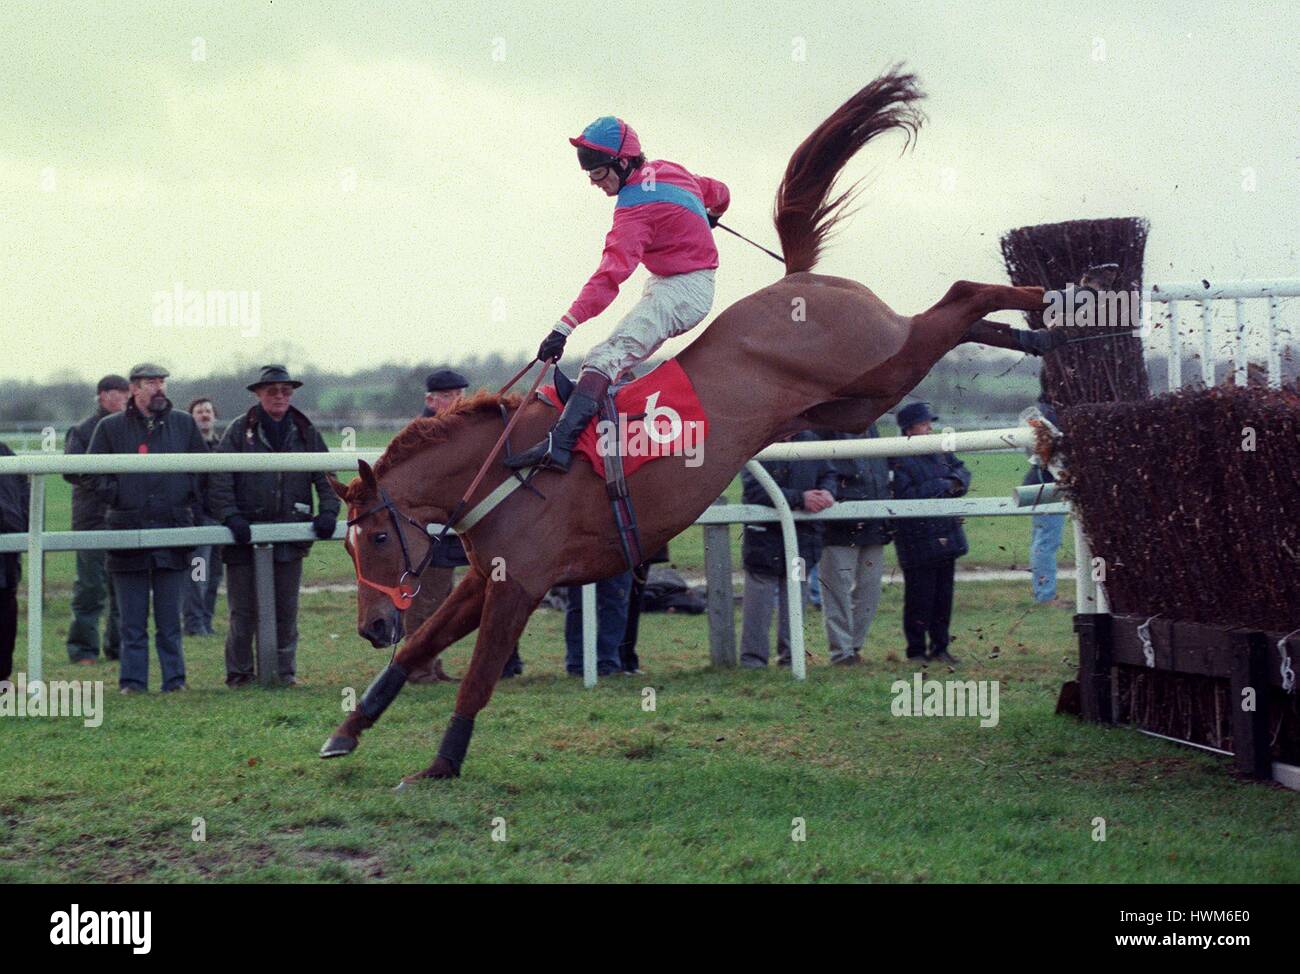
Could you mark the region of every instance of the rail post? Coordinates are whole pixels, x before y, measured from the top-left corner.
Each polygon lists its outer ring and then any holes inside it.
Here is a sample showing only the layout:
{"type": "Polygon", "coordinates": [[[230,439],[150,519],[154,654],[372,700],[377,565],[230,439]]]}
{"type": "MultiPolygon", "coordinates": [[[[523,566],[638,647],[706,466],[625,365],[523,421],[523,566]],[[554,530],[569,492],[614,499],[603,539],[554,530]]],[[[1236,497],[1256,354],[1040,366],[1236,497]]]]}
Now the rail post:
{"type": "MultiPolygon", "coordinates": [[[[703,526],[706,575],[706,598],[711,662],[713,666],[728,667],[736,665],[734,602],[729,524],[713,525],[707,524],[703,526]]],[[[726,505],[727,499],[725,495],[718,498],[714,505],[726,505]]]]}
{"type": "Polygon", "coordinates": [[[253,561],[257,611],[257,666],[260,685],[268,687],[280,684],[278,670],[278,643],[275,606],[274,563],[274,548],[272,544],[263,543],[253,545],[253,561]]]}
{"type": "Polygon", "coordinates": [[[792,676],[801,682],[806,676],[802,605],[803,579],[794,577],[798,556],[797,536],[791,509],[780,489],[765,468],[757,460],[749,460],[745,467],[765,490],[778,514],[782,531],[785,557],[786,584],[792,676]]]}
{"type": "Polygon", "coordinates": [[[43,533],[45,518],[45,475],[36,474],[31,477],[28,531],[28,556],[27,573],[28,603],[27,607],[28,645],[27,683],[30,695],[38,695],[43,686],[43,580],[44,554],[43,533]]]}

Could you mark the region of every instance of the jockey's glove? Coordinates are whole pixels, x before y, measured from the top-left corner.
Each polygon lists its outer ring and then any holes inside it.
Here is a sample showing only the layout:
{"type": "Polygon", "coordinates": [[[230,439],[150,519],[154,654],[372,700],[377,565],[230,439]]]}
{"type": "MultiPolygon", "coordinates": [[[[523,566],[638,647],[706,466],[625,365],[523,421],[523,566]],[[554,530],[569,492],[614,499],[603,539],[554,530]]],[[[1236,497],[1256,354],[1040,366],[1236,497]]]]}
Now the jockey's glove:
{"type": "Polygon", "coordinates": [[[706,217],[710,228],[716,228],[720,220],[720,215],[715,214],[706,211],[706,217]]]}
{"type": "Polygon", "coordinates": [[[567,339],[567,335],[557,329],[552,329],[539,346],[536,359],[543,362],[553,360],[557,363],[562,355],[567,339]]]}

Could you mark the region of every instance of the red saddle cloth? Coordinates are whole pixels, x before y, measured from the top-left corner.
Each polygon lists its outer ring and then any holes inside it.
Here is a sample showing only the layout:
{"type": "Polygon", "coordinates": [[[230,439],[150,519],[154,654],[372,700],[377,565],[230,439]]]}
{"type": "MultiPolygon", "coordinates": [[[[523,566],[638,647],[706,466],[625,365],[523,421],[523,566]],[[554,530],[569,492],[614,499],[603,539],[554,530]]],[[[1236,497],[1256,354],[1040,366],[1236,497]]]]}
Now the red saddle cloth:
{"type": "MultiPolygon", "coordinates": [[[[598,475],[604,476],[604,458],[617,444],[623,457],[624,477],[629,476],[650,460],[665,456],[685,456],[688,465],[698,465],[702,460],[702,448],[707,432],[707,419],[690,380],[675,359],[670,359],[650,372],[615,391],[615,406],[621,418],[617,438],[612,425],[599,416],[584,429],[574,449],[590,462],[598,475]]],[[[559,400],[554,385],[540,388],[538,395],[559,408],[559,400]]]]}

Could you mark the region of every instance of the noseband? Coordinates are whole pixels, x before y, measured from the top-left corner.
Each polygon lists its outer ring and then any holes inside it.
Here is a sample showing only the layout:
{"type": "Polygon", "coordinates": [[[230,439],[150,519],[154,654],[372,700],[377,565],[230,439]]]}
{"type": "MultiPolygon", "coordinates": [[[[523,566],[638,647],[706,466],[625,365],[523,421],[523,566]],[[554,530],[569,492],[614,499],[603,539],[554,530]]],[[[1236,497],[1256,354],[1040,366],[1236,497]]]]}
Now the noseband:
{"type": "Polygon", "coordinates": [[[426,528],[417,521],[398,509],[383,488],[379,489],[380,503],[366,511],[351,517],[347,521],[349,545],[358,582],[388,596],[398,611],[407,611],[421,588],[420,576],[429,565],[443,537],[447,532],[446,526],[437,538],[430,537],[426,528]],[[373,515],[385,511],[401,546],[403,558],[403,571],[396,586],[381,585],[364,577],[360,565],[356,540],[361,532],[351,530],[360,522],[373,515]],[[418,564],[413,565],[408,547],[401,526],[403,520],[419,529],[429,542],[428,550],[418,564]],[[415,579],[414,585],[407,579],[415,579]]]}

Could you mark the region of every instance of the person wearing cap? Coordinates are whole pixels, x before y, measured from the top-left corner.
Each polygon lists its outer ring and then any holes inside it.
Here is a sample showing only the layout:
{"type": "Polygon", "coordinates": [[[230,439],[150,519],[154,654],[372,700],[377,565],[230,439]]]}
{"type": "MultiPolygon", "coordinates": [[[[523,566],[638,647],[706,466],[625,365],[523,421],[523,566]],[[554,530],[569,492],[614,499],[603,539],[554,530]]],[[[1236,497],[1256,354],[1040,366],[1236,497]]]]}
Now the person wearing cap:
{"type": "MultiPolygon", "coordinates": [[[[226,683],[233,689],[248,685],[254,680],[253,641],[258,625],[250,526],[264,523],[311,522],[316,538],[326,539],[334,536],[341,503],[329,483],[325,472],[264,472],[252,473],[213,472],[208,482],[208,505],[211,515],[229,528],[236,544],[223,548],[230,619],[226,643],[226,683]],[[316,494],[315,516],[312,512],[312,488],[316,494]]],[[[229,425],[215,452],[246,453],[329,452],[323,438],[308,417],[290,403],[295,391],[303,385],[282,365],[267,365],[247,388],[259,400],[229,425]]],[[[296,685],[297,616],[303,561],[313,545],[311,541],[274,543],[273,550],[278,675],[287,685],[296,685]]]]}
{"type": "Polygon", "coordinates": [[[426,379],[426,393],[424,399],[425,405],[420,418],[430,418],[436,416],[462,398],[464,391],[468,386],[468,381],[460,372],[447,368],[437,370],[429,374],[426,379]]]}
{"type": "MultiPolygon", "coordinates": [[[[449,536],[439,547],[421,577],[419,589],[411,605],[403,615],[403,627],[408,636],[413,633],[435,612],[452,590],[454,568],[470,564],[458,537],[449,536]]],[[[425,405],[420,418],[434,418],[461,399],[469,381],[460,373],[447,367],[430,373],[426,379],[425,405]]],[[[435,657],[431,662],[412,669],[407,682],[420,683],[453,682],[443,669],[441,657],[435,657]]],[[[517,647],[504,665],[502,678],[510,678],[523,672],[523,665],[517,647]]]]}
{"type": "MultiPolygon", "coordinates": [[[[121,647],[119,682],[122,693],[146,692],[149,684],[148,622],[152,597],[156,647],[162,674],[162,691],[170,692],[187,688],[182,646],[181,607],[190,566],[188,546],[167,548],[109,550],[105,564],[112,578],[118,606],[121,647]]],[[[87,454],[145,454],[208,453],[208,448],[191,416],[174,408],[166,395],[167,369],[144,362],[130,370],[129,398],[124,409],[99,421],[88,445],[87,454]]],[[[106,506],[105,527],[110,530],[193,527],[203,518],[197,473],[153,473],[96,475],[95,489],[106,506]]]]}
{"type": "MultiPolygon", "coordinates": [[[[118,630],[118,613],[110,575],[106,569],[106,551],[100,549],[76,551],[76,575],[71,603],[72,617],[66,642],[69,659],[76,664],[91,665],[98,659],[101,645],[99,630],[100,618],[106,606],[108,611],[102,644],[105,659],[116,660],[120,654],[120,638],[118,630]]],[[[67,431],[64,446],[65,455],[85,454],[95,428],[104,417],[120,412],[125,408],[129,394],[128,380],[120,375],[110,374],[99,379],[96,390],[97,400],[95,411],[67,431]]],[[[104,529],[106,508],[94,490],[94,477],[64,473],[64,479],[72,485],[72,530],[89,531],[104,529]]]]}
{"type": "MultiPolygon", "coordinates": [[[[187,587],[183,615],[185,636],[207,636],[216,635],[212,625],[219,588],[223,575],[220,545],[204,545],[195,548],[191,560],[192,567],[187,587]]],[[[221,438],[216,428],[217,414],[213,401],[208,396],[200,396],[190,402],[187,411],[195,421],[205,442],[214,451],[221,438]]],[[[207,491],[210,474],[202,473],[198,476],[200,493],[205,505],[204,525],[218,524],[206,510],[207,491]]]]}
{"type": "Polygon", "coordinates": [[[592,185],[616,200],[613,221],[597,270],[538,347],[538,360],[559,362],[568,336],[583,322],[603,312],[616,298],[620,286],[642,262],[650,273],[640,300],[608,337],[587,352],[575,387],[548,438],[504,462],[514,469],[535,466],[567,471],[578,436],[595,414],[610,384],[621,372],[650,357],[666,340],[687,332],[703,320],[713,303],[715,270],[719,262],[711,231],[731,202],[728,187],[718,180],[695,175],[679,164],[665,160],[646,161],[637,134],[624,120],[606,115],[589,124],[580,136],[569,139],[592,185]]]}
{"type": "MultiPolygon", "coordinates": [[[[895,547],[904,578],[903,626],[908,661],[923,663],[934,660],[954,667],[960,661],[948,652],[956,560],[969,551],[960,518],[954,517],[899,518],[895,526],[895,547]]],[[[893,497],[902,499],[956,498],[965,495],[972,479],[969,470],[952,452],[890,458],[893,497]]],[[[931,434],[933,421],[938,419],[927,402],[915,402],[898,411],[896,418],[903,436],[931,434]]]]}

